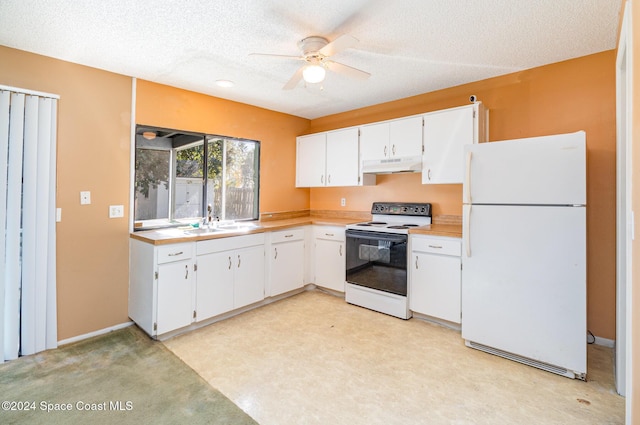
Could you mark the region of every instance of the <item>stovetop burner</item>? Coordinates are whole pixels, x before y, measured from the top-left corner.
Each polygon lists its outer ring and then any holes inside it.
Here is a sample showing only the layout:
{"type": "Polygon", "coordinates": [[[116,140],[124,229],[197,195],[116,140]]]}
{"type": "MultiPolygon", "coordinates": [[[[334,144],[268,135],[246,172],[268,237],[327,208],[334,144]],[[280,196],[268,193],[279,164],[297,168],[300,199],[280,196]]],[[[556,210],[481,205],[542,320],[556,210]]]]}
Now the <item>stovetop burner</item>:
{"type": "Polygon", "coordinates": [[[399,203],[375,202],[371,208],[372,217],[371,221],[353,224],[346,227],[349,229],[355,229],[359,228],[364,231],[363,227],[368,227],[367,231],[372,231],[394,233],[408,233],[408,229],[419,226],[431,224],[431,204],[427,203],[399,203]]]}

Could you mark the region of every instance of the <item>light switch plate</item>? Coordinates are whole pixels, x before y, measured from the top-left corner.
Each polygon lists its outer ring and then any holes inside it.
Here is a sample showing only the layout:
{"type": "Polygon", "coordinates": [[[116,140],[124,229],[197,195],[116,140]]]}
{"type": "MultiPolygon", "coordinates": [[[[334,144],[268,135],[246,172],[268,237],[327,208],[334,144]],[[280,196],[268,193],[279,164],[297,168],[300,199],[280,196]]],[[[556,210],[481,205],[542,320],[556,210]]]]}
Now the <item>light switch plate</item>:
{"type": "Polygon", "coordinates": [[[82,205],[86,205],[91,204],[91,192],[89,191],[81,191],[80,194],[80,204],[82,205]]]}
{"type": "Polygon", "coordinates": [[[124,216],[124,209],[123,205],[112,205],[110,206],[109,207],[109,218],[119,218],[124,216]]]}

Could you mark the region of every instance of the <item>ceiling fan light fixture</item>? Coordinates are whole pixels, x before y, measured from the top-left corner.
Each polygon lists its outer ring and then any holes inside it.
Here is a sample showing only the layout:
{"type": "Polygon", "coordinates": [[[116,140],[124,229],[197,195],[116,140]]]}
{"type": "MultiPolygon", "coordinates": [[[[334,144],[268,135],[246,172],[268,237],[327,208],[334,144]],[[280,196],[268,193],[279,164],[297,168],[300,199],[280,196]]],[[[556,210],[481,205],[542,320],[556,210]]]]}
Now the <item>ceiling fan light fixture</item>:
{"type": "Polygon", "coordinates": [[[324,79],[326,74],[326,70],[323,66],[316,64],[312,64],[305,67],[303,71],[303,77],[306,82],[311,84],[318,83],[322,82],[324,79]]]}

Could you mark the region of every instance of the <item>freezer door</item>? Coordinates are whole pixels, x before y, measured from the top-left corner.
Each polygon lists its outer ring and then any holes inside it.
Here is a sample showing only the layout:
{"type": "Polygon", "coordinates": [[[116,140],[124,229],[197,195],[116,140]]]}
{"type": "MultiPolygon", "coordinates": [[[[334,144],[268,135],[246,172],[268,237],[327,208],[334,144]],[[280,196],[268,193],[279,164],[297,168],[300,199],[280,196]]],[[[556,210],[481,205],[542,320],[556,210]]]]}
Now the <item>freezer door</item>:
{"type": "Polygon", "coordinates": [[[465,231],[463,240],[462,301],[462,335],[464,339],[577,372],[586,374],[586,245],[585,224],[586,216],[584,207],[527,206],[477,206],[465,207],[463,216],[465,231]]]}
{"type": "Polygon", "coordinates": [[[549,205],[586,205],[586,140],[584,131],[575,133],[479,144],[465,146],[465,178],[463,190],[464,203],[483,204],[526,204],[549,205]]]}

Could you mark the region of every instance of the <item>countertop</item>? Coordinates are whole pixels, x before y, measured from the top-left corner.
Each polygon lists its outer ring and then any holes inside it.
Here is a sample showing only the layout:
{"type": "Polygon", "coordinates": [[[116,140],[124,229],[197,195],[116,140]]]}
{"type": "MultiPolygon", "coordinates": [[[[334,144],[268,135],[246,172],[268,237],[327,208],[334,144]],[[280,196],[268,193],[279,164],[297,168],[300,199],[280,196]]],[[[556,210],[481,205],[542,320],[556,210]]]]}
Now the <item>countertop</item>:
{"type": "Polygon", "coordinates": [[[439,224],[435,224],[427,225],[414,228],[409,231],[410,235],[420,235],[441,236],[458,238],[462,238],[462,226],[458,224],[439,224]]]}
{"type": "MultiPolygon", "coordinates": [[[[281,230],[289,228],[307,225],[324,225],[343,226],[363,221],[359,219],[316,216],[307,216],[294,218],[259,221],[253,222],[254,227],[236,231],[234,230],[214,231],[210,233],[201,233],[191,232],[187,229],[177,228],[162,229],[132,232],[129,237],[155,245],[160,245],[222,238],[281,230]]],[[[436,224],[438,223],[410,229],[410,235],[424,235],[454,237],[460,238],[462,234],[462,226],[457,224],[436,224]]]]}

